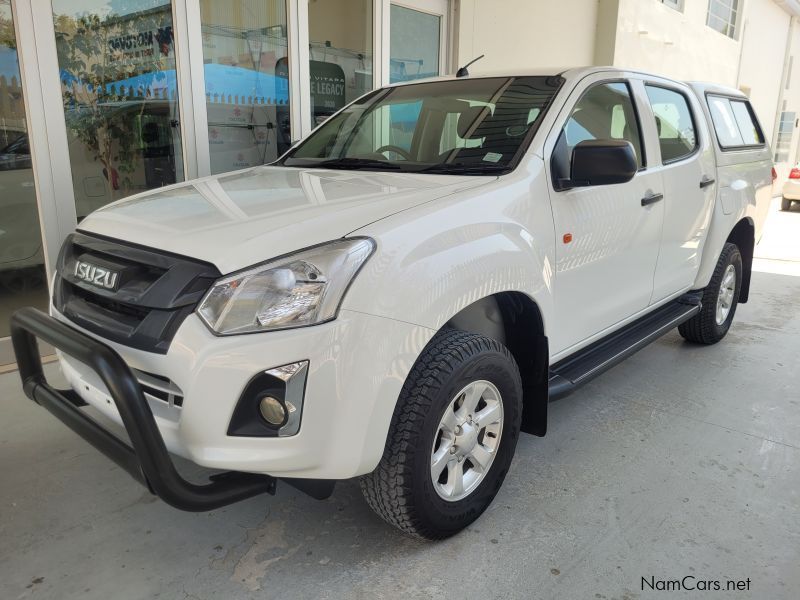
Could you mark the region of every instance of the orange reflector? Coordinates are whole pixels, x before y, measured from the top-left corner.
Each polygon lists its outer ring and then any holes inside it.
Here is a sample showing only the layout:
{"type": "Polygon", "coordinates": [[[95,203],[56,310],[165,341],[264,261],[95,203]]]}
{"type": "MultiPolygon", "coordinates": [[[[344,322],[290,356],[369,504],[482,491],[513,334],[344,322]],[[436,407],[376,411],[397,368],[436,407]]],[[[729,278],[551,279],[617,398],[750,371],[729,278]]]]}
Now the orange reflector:
{"type": "Polygon", "coordinates": [[[563,243],[567,244],[571,242],[573,240],[573,236],[571,233],[567,233],[563,235],[563,243]]]}

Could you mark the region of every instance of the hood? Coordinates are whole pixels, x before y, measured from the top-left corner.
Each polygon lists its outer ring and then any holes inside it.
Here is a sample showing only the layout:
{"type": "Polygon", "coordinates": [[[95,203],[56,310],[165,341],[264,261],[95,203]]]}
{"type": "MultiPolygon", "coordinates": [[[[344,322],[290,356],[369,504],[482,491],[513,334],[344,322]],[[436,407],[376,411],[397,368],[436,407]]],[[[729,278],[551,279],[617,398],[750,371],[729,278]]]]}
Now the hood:
{"type": "Polygon", "coordinates": [[[493,181],[496,177],[455,176],[424,174],[313,169],[262,166],[229,174],[205,178],[133,196],[106,206],[90,214],[78,225],[80,230],[207,261],[226,273],[316,244],[340,238],[378,220],[444,196],[493,181]]]}

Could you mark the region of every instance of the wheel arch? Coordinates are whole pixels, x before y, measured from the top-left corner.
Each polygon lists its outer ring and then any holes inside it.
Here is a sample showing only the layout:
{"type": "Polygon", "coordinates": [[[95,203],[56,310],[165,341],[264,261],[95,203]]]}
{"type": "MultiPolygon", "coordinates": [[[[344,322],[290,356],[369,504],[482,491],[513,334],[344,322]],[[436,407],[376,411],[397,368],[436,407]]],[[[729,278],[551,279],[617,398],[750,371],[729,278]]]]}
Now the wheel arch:
{"type": "Polygon", "coordinates": [[[443,328],[452,328],[491,337],[505,344],[517,363],[522,378],[523,396],[522,431],[539,436],[545,436],[547,420],[549,357],[549,349],[542,312],[536,302],[526,293],[515,291],[505,291],[486,296],[465,307],[447,321],[443,328]]]}

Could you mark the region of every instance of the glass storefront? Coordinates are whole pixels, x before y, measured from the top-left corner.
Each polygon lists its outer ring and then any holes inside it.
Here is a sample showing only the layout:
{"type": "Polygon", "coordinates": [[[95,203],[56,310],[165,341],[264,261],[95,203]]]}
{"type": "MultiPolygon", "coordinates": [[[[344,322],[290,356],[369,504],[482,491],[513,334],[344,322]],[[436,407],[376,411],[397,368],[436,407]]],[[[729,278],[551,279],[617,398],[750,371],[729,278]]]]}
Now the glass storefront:
{"type": "MultiPolygon", "coordinates": [[[[111,202],[193,177],[227,172],[275,161],[298,139],[353,100],[382,84],[436,75],[443,69],[450,0],[16,0],[0,0],[0,366],[14,359],[8,336],[8,315],[20,305],[48,306],[46,265],[55,262],[61,240],[74,229],[73,208],[78,222],[91,212],[111,202]],[[26,122],[25,93],[31,118],[26,122]]],[[[409,106],[386,117],[400,147],[409,144],[404,128],[415,107],[409,106]]]]}
{"type": "Polygon", "coordinates": [[[373,19],[372,0],[310,0],[308,8],[310,49],[309,63],[312,119],[312,126],[316,126],[345,105],[373,88],[373,19]]]}
{"type": "Polygon", "coordinates": [[[39,218],[21,82],[13,17],[10,5],[4,1],[0,6],[0,338],[9,335],[8,318],[13,311],[22,306],[29,305],[46,308],[48,300],[39,218]]]}
{"type": "Polygon", "coordinates": [[[291,146],[291,127],[289,110],[288,51],[286,3],[282,0],[200,0],[205,84],[211,170],[214,174],[272,162],[291,146]]]}
{"type": "Polygon", "coordinates": [[[177,96],[176,63],[173,39],[172,6],[168,0],[52,0],[59,70],[67,131],[76,209],[78,220],[100,206],[129,195],[183,180],[183,164],[177,96]]]}
{"type": "Polygon", "coordinates": [[[393,4],[392,3],[390,21],[391,25],[390,42],[390,79],[392,83],[436,76],[440,74],[440,64],[442,16],[393,4]]]}

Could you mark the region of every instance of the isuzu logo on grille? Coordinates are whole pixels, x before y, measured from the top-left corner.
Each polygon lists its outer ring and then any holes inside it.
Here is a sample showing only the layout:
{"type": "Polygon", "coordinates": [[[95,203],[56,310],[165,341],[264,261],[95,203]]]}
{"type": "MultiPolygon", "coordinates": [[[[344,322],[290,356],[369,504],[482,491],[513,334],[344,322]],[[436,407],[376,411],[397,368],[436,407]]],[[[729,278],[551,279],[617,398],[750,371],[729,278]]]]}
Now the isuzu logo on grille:
{"type": "Polygon", "coordinates": [[[118,273],[105,268],[86,262],[76,261],[74,275],[78,278],[86,282],[101,288],[112,290],[116,288],[118,277],[118,273]]]}

